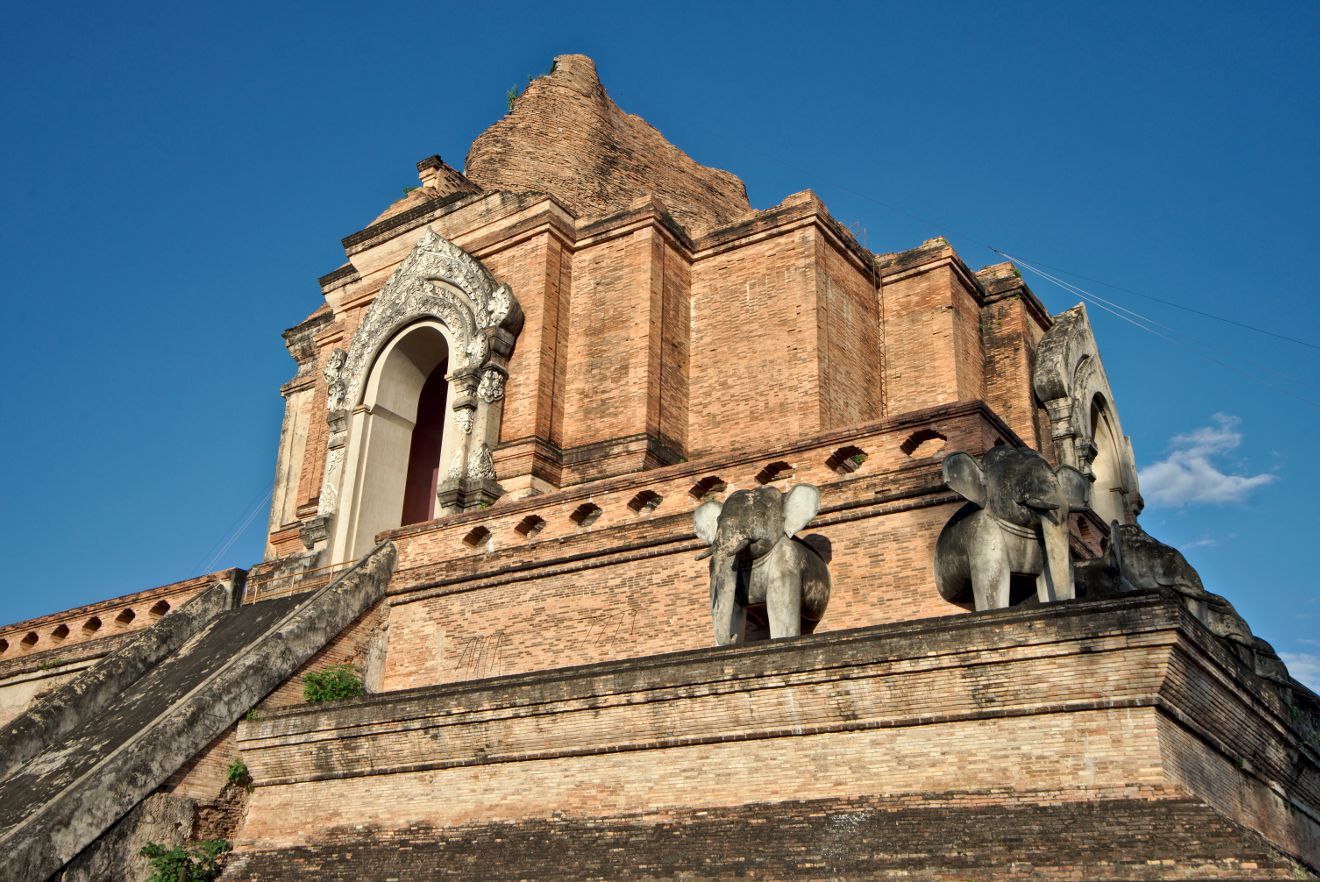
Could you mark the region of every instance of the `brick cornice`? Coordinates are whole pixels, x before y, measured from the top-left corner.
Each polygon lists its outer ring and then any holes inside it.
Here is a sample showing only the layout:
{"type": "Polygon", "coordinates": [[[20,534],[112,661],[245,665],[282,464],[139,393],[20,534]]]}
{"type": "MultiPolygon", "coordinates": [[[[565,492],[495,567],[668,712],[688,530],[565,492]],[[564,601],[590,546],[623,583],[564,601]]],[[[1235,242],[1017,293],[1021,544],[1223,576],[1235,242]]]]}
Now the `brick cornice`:
{"type": "MultiPolygon", "coordinates": [[[[461,524],[479,523],[494,514],[505,515],[533,511],[540,508],[685,476],[697,477],[753,462],[787,458],[815,448],[838,445],[868,436],[926,427],[942,421],[963,418],[979,418],[1009,443],[1022,447],[1023,442],[1001,417],[982,400],[970,400],[906,412],[870,422],[816,434],[770,448],[754,446],[735,449],[675,464],[570,486],[554,492],[517,500],[501,501],[495,508],[461,513],[383,532],[379,538],[404,538],[461,524]]],[[[507,443],[512,444],[527,442],[524,437],[507,443]]]]}

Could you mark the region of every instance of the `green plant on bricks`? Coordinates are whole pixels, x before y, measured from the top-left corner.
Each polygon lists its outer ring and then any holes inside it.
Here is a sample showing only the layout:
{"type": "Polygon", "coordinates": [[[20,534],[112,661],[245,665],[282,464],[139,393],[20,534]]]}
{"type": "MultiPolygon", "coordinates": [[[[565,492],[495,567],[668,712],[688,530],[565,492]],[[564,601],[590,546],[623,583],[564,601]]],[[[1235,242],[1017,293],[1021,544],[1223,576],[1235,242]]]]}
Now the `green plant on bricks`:
{"type": "Polygon", "coordinates": [[[314,703],[357,697],[366,693],[360,675],[348,664],[337,664],[316,672],[311,672],[303,676],[304,686],[303,695],[305,702],[314,703]]]}
{"type": "Polygon", "coordinates": [[[214,882],[221,870],[219,856],[231,850],[230,842],[222,839],[201,842],[195,848],[187,849],[181,845],[168,849],[159,843],[149,842],[141,850],[140,854],[150,860],[152,873],[145,882],[214,882]]]}
{"type": "Polygon", "coordinates": [[[228,783],[237,785],[250,784],[251,780],[247,766],[242,760],[235,760],[228,766],[227,773],[227,779],[228,783]]]}

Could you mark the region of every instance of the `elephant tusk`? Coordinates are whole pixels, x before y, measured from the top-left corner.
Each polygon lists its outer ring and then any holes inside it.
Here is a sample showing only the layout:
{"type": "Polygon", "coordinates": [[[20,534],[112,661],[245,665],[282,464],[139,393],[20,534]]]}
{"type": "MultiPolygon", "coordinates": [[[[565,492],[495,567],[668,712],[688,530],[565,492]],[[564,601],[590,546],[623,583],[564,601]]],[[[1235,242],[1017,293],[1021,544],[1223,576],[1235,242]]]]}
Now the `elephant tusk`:
{"type": "Polygon", "coordinates": [[[1051,511],[1059,509],[1059,504],[1035,498],[1025,498],[1018,501],[1020,504],[1038,511],[1051,511]]]}
{"type": "Polygon", "coordinates": [[[714,553],[714,548],[710,547],[703,551],[698,554],[695,559],[699,561],[707,559],[711,557],[714,553]]]}

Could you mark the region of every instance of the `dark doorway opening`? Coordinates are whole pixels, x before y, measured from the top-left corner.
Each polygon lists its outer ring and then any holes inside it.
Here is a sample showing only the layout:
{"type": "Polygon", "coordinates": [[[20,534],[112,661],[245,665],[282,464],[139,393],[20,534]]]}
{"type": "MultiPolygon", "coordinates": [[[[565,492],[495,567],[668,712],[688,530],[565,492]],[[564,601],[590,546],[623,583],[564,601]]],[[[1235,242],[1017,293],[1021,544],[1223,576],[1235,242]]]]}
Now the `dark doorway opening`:
{"type": "Polygon", "coordinates": [[[440,460],[445,422],[448,385],[446,381],[447,365],[446,359],[436,366],[425,382],[419,396],[416,421],[412,433],[407,472],[401,524],[405,525],[432,520],[440,475],[440,460]]]}

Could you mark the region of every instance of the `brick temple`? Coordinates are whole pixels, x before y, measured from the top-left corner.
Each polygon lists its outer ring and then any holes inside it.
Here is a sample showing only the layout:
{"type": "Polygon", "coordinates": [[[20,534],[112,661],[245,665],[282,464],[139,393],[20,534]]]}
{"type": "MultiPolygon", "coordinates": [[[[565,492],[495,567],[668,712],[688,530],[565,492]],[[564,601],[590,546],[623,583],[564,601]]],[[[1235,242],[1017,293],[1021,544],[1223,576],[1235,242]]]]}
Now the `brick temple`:
{"type": "Polygon", "coordinates": [[[346,261],[319,279],[323,301],[283,336],[297,369],[287,383],[265,560],[0,628],[0,880],[143,880],[142,844],[231,841],[222,881],[428,879],[1308,879],[1320,874],[1320,698],[1293,679],[1223,599],[1177,578],[1142,582],[1114,548],[1137,527],[1142,504],[1133,455],[1083,306],[1052,316],[1009,263],[972,270],[943,238],[891,253],[871,253],[807,190],[755,211],[737,176],[702,166],[610,99],[586,56],[560,56],[471,147],[461,172],[437,155],[418,162],[419,185],[343,242],[346,261]],[[1015,569],[1008,604],[993,608],[936,590],[935,540],[971,499],[947,478],[946,458],[1027,447],[1086,478],[1087,504],[1064,518],[1074,586],[1048,599],[1015,569]],[[748,489],[819,487],[819,510],[798,536],[827,561],[832,593],[813,634],[770,640],[754,603],[741,641],[714,645],[711,576],[693,510],[748,489]],[[365,696],[315,705],[303,701],[303,675],[346,664],[364,681],[365,696]]]}

